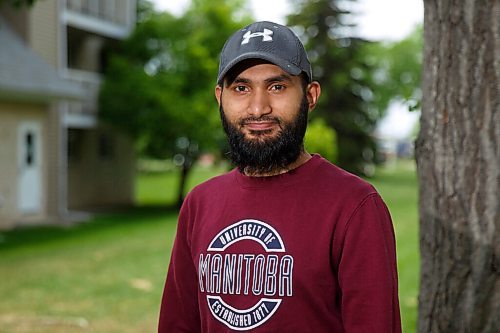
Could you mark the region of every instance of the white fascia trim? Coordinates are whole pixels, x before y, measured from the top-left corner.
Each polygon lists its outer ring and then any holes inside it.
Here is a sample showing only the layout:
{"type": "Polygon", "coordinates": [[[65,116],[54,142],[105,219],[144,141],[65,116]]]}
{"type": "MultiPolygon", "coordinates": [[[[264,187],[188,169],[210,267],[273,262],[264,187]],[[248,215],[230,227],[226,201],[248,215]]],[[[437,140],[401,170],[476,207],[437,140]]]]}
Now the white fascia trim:
{"type": "Polygon", "coordinates": [[[97,125],[97,118],[95,115],[91,114],[83,114],[81,113],[77,114],[65,113],[64,115],[63,122],[66,128],[84,128],[82,129],[95,128],[97,125]]]}
{"type": "Polygon", "coordinates": [[[62,21],[67,25],[79,28],[83,30],[91,32],[108,37],[118,39],[125,39],[129,35],[130,31],[130,27],[126,26],[123,26],[108,22],[102,20],[94,17],[85,15],[71,11],[65,10],[62,15],[62,21]]]}
{"type": "Polygon", "coordinates": [[[65,70],[61,72],[61,76],[65,79],[82,83],[83,82],[95,84],[101,84],[103,77],[101,74],[94,72],[87,71],[75,69],[66,68],[65,70]]]}

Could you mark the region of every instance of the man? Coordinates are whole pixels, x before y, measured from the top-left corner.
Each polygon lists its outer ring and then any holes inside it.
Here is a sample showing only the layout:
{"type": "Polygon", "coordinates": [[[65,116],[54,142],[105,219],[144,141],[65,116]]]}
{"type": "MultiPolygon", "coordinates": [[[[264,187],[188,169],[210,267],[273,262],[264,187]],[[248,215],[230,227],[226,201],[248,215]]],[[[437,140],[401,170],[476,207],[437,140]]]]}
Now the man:
{"type": "Polygon", "coordinates": [[[311,67],[302,43],[289,28],[270,22],[256,22],[238,31],[229,38],[222,51],[215,95],[219,105],[222,123],[230,144],[230,156],[237,169],[197,186],[187,197],[182,208],[160,311],[159,332],[290,332],[379,333],[400,332],[394,233],[387,208],[373,186],[333,165],[318,155],[311,155],[304,150],[303,141],[309,111],[313,110],[320,95],[320,84],[312,79],[311,67]]]}

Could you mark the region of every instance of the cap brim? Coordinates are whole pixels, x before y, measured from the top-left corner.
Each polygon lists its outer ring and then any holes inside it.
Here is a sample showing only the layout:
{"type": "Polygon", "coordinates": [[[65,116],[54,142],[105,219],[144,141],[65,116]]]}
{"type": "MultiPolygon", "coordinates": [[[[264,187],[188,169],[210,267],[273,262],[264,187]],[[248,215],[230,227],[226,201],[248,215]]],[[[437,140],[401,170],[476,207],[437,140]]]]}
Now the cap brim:
{"type": "Polygon", "coordinates": [[[299,75],[302,71],[302,69],[295,65],[289,62],[277,57],[273,54],[262,52],[248,52],[241,55],[229,62],[225,67],[219,74],[217,81],[218,84],[221,84],[224,78],[229,71],[236,65],[242,61],[250,59],[259,59],[269,61],[269,62],[278,66],[285,71],[290,74],[295,75],[299,75]]]}

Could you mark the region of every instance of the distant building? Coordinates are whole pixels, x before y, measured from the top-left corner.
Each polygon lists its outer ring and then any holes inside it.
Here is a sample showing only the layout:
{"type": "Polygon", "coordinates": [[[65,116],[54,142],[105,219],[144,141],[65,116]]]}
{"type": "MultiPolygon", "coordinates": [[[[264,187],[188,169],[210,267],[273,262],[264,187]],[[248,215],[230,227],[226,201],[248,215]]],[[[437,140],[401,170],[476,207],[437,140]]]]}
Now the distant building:
{"type": "Polygon", "coordinates": [[[136,0],[45,0],[36,2],[33,7],[12,8],[5,0],[0,7],[0,228],[8,228],[19,225],[49,223],[67,223],[87,216],[80,213],[92,208],[131,204],[133,200],[133,190],[134,156],[132,143],[128,138],[99,123],[97,117],[97,95],[108,52],[121,40],[127,37],[134,27],[136,18],[136,0]]]}

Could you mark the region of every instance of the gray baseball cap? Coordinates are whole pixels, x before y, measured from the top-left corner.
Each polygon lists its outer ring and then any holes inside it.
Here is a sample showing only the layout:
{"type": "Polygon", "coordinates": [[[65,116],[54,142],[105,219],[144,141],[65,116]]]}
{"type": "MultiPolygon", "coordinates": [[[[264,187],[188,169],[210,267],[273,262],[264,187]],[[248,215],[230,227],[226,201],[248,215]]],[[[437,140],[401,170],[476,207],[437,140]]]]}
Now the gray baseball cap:
{"type": "Polygon", "coordinates": [[[294,75],[298,75],[304,72],[309,82],[312,82],[312,69],[304,47],[300,40],[290,28],[276,23],[265,21],[253,23],[234,33],[226,42],[222,50],[220,57],[219,69],[217,83],[221,85],[227,72],[241,61],[248,59],[260,59],[268,61],[278,66],[290,74],[294,75]]]}

